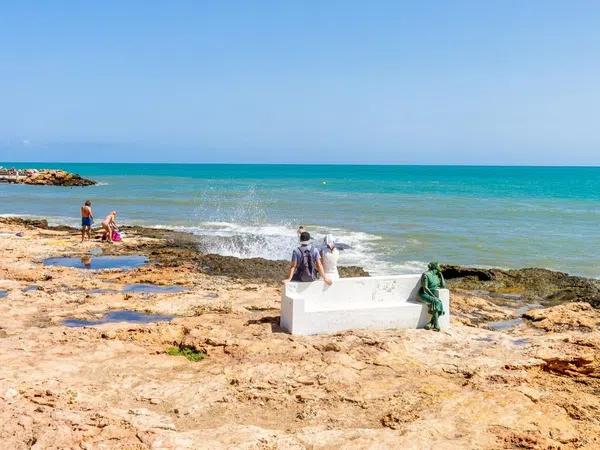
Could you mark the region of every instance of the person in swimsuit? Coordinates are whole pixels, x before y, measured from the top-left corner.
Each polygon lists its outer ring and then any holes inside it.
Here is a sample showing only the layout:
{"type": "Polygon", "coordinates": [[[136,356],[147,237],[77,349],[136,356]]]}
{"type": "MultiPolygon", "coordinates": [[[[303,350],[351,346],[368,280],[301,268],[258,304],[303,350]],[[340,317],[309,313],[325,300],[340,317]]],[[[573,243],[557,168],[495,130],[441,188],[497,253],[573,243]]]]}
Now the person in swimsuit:
{"type": "Polygon", "coordinates": [[[107,242],[113,243],[112,235],[114,231],[118,230],[116,222],[116,218],[117,214],[116,211],[112,211],[109,215],[108,214],[102,223],[102,227],[107,235],[107,242]]]}
{"type": "Polygon", "coordinates": [[[84,241],[86,233],[89,239],[91,239],[91,227],[93,223],[93,215],[91,207],[91,200],[86,200],[84,204],[81,208],[82,228],[81,227],[82,242],[84,241]]]}

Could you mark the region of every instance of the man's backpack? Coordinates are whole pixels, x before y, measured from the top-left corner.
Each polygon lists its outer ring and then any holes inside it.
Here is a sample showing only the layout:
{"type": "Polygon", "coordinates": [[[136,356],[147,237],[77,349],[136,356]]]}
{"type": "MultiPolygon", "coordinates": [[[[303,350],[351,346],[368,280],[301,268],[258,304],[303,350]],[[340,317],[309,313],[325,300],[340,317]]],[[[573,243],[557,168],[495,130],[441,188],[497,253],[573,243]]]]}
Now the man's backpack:
{"type": "Polygon", "coordinates": [[[311,282],[317,280],[316,271],[316,260],[313,255],[313,250],[312,246],[299,246],[298,249],[301,255],[300,262],[296,270],[294,277],[295,281],[307,282],[311,282]]]}

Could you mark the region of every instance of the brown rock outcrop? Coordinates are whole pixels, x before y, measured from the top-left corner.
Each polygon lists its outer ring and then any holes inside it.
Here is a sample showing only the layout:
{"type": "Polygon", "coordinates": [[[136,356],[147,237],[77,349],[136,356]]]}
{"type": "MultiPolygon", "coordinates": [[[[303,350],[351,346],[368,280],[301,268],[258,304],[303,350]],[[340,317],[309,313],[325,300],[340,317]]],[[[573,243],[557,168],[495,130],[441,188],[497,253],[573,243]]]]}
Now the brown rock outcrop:
{"type": "Polygon", "coordinates": [[[43,185],[66,186],[87,186],[94,185],[97,183],[92,180],[86,179],[77,174],[70,173],[62,170],[42,170],[33,174],[24,179],[23,183],[33,185],[43,185]]]}
{"type": "Polygon", "coordinates": [[[0,182],[17,184],[40,185],[65,186],[69,187],[78,186],[85,186],[96,185],[95,181],[81,177],[82,176],[62,170],[52,169],[44,169],[40,170],[22,170],[14,175],[6,175],[0,176],[0,182]]]}

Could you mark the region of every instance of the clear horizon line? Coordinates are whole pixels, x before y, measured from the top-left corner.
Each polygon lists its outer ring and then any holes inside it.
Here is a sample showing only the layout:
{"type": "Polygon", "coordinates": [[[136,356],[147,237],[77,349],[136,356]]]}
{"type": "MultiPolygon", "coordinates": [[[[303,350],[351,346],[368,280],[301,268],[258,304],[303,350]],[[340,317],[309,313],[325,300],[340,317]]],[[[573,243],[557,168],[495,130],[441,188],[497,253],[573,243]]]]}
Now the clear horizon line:
{"type": "Polygon", "coordinates": [[[90,164],[113,165],[134,165],[138,164],[159,165],[239,165],[256,166],[260,165],[318,166],[404,166],[427,167],[535,167],[578,168],[600,168],[600,163],[594,165],[588,164],[577,164],[573,165],[561,164],[508,163],[385,163],[377,162],[363,163],[359,162],[343,163],[318,163],[278,162],[156,162],[158,161],[146,162],[139,161],[133,162],[108,162],[90,161],[86,162],[76,161],[0,161],[0,165],[5,164],[90,164]]]}

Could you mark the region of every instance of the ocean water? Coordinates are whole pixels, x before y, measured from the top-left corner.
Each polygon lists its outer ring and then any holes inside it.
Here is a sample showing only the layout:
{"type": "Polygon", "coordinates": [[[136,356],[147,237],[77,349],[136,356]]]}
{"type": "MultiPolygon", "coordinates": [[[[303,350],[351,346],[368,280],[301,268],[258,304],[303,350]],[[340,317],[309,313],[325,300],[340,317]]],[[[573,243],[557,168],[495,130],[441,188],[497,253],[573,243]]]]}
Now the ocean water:
{"type": "Polygon", "coordinates": [[[342,264],[359,264],[375,274],[419,272],[430,259],[455,264],[512,268],[541,267],[600,278],[600,167],[538,167],[295,165],[60,164],[24,164],[0,163],[5,166],[62,168],[99,181],[100,185],[83,188],[45,187],[0,184],[0,214],[45,217],[51,223],[79,226],[79,207],[84,200],[91,199],[97,220],[113,209],[117,210],[119,222],[185,230],[200,236],[206,251],[235,256],[287,259],[297,242],[296,228],[302,224],[319,241],[327,231],[353,248],[342,251],[342,264]]]}

